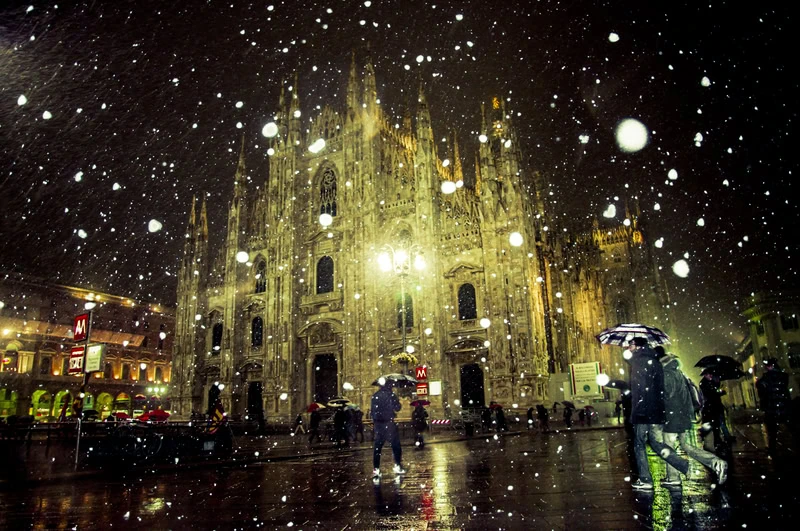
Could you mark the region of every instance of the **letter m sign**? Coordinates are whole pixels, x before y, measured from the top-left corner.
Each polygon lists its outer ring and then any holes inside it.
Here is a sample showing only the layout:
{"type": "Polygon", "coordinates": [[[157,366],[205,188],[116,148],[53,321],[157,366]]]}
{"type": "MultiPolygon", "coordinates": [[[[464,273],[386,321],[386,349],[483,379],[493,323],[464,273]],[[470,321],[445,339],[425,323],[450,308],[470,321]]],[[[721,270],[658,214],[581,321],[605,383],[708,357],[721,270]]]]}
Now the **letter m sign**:
{"type": "Polygon", "coordinates": [[[77,342],[81,342],[86,340],[88,336],[89,320],[90,313],[87,313],[76,316],[74,320],[73,335],[73,341],[77,342]]]}

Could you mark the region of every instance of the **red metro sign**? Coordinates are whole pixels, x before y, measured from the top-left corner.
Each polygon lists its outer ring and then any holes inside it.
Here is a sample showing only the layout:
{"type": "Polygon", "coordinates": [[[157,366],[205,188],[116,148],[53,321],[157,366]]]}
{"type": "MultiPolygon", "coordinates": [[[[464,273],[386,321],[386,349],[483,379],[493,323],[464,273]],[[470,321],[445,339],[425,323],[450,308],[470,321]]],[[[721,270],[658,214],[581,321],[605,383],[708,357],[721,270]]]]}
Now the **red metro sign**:
{"type": "Polygon", "coordinates": [[[73,335],[73,341],[78,342],[84,341],[88,338],[89,328],[89,313],[85,313],[77,316],[74,318],[73,335]]]}
{"type": "Polygon", "coordinates": [[[417,380],[423,380],[427,379],[427,366],[418,366],[415,370],[415,376],[417,380]]]}

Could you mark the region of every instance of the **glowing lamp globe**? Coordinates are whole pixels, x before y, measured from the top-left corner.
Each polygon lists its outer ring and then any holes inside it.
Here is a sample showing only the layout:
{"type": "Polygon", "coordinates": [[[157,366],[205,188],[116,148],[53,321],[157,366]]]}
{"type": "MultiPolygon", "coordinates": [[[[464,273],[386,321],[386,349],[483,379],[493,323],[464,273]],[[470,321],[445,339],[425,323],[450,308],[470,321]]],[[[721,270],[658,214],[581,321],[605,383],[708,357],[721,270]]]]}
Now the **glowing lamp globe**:
{"type": "Polygon", "coordinates": [[[524,240],[523,236],[518,232],[512,232],[509,237],[509,241],[512,246],[517,247],[521,246],[523,244],[524,240]]]}
{"type": "Polygon", "coordinates": [[[601,386],[605,386],[609,383],[610,379],[608,375],[606,374],[598,374],[596,378],[596,383],[601,386]]]}
{"type": "Polygon", "coordinates": [[[488,329],[491,325],[491,320],[485,317],[481,319],[480,320],[480,324],[484,329],[488,329]]]}
{"type": "Polygon", "coordinates": [[[332,216],[328,213],[324,213],[319,216],[319,221],[322,226],[326,228],[332,224],[333,220],[332,216]]]}

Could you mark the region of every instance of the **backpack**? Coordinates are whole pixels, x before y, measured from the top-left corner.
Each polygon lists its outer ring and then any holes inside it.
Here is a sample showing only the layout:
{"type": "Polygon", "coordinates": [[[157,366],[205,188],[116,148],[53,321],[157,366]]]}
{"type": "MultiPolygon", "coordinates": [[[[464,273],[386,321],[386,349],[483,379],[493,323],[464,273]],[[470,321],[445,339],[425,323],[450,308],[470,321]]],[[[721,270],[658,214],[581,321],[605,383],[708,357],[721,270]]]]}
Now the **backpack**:
{"type": "Polygon", "coordinates": [[[704,399],[703,395],[700,391],[696,384],[690,379],[686,376],[687,387],[688,387],[690,396],[691,396],[693,408],[695,413],[698,413],[703,407],[704,403],[704,399]]]}

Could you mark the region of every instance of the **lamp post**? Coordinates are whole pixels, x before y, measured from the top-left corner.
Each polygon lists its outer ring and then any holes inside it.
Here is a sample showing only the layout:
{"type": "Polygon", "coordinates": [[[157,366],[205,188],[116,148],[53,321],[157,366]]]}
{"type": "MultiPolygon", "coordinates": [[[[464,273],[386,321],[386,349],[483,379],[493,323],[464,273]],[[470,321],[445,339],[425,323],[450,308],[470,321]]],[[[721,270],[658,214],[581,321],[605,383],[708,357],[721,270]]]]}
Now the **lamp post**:
{"type": "Polygon", "coordinates": [[[417,270],[423,270],[426,265],[423,257],[420,251],[420,247],[416,244],[411,245],[407,249],[403,247],[395,248],[387,244],[384,251],[378,256],[379,265],[382,271],[387,272],[393,272],[400,279],[402,312],[401,316],[402,334],[402,351],[406,353],[406,320],[407,316],[406,295],[406,282],[412,266],[417,270]]]}

